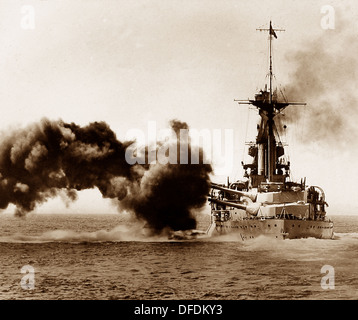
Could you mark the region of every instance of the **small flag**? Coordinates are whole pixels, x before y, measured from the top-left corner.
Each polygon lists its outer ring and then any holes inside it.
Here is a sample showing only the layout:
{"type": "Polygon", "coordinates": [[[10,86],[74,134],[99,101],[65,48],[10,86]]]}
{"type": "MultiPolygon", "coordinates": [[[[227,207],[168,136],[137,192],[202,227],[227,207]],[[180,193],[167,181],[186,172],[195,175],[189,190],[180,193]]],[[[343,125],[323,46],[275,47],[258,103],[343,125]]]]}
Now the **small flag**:
{"type": "Polygon", "coordinates": [[[277,40],[277,36],[273,28],[272,29],[271,20],[270,22],[270,35],[273,35],[277,40]]]}

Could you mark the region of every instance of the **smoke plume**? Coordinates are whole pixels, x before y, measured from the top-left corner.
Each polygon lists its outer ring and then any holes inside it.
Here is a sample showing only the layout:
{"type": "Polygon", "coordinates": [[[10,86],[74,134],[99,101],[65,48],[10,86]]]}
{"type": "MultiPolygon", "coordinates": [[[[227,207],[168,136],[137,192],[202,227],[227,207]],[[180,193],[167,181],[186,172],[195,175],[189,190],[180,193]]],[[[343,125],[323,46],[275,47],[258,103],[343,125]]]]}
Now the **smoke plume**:
{"type": "MultiPolygon", "coordinates": [[[[145,221],[153,231],[160,232],[164,229],[181,230],[195,228],[196,222],[192,214],[192,209],[201,207],[205,202],[209,187],[209,175],[212,166],[203,164],[135,164],[131,165],[126,161],[125,154],[128,147],[132,145],[133,141],[120,142],[107,124],[103,122],[95,122],[82,127],[72,123],[45,119],[22,129],[3,134],[0,143],[0,208],[5,209],[10,204],[16,205],[16,214],[21,216],[53,197],[60,196],[70,201],[76,200],[78,191],[86,189],[98,188],[104,198],[114,199],[120,208],[132,212],[138,218],[145,221]]],[[[172,121],[172,129],[188,128],[187,124],[176,121],[172,121]]]]}
{"type": "Polygon", "coordinates": [[[358,137],[355,121],[358,111],[357,107],[358,97],[356,86],[357,79],[356,74],[358,67],[358,60],[356,54],[358,47],[356,37],[350,30],[352,26],[346,26],[343,20],[338,20],[336,29],[323,31],[320,37],[303,44],[300,51],[287,54],[288,63],[296,68],[291,75],[292,83],[286,86],[286,95],[289,101],[307,101],[307,107],[291,106],[285,112],[285,119],[288,124],[298,120],[304,127],[301,138],[304,143],[319,142],[323,145],[333,145],[337,148],[344,148],[349,144],[356,141],[358,137]]]}

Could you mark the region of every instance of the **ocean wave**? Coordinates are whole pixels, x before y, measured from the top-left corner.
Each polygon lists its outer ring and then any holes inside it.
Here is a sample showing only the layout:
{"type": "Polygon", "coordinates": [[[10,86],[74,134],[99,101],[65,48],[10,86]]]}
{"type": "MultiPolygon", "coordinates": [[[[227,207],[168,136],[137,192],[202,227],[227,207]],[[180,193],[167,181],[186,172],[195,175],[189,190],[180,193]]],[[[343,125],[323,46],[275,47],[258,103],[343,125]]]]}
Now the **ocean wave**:
{"type": "Polygon", "coordinates": [[[34,243],[57,242],[69,242],[73,243],[94,242],[111,242],[134,241],[144,241],[148,242],[163,241],[187,241],[201,239],[205,239],[207,236],[205,232],[200,230],[185,230],[173,231],[169,229],[165,229],[159,234],[153,234],[150,229],[138,223],[133,225],[120,225],[110,230],[100,230],[92,232],[81,232],[70,230],[63,230],[59,229],[55,230],[47,231],[39,235],[27,235],[19,233],[0,237],[0,243],[34,243]]]}
{"type": "Polygon", "coordinates": [[[334,233],[334,240],[338,240],[351,239],[358,239],[358,232],[350,232],[348,233],[334,233]]]}
{"type": "Polygon", "coordinates": [[[152,241],[160,239],[163,236],[153,236],[146,234],[147,230],[141,226],[137,225],[125,226],[127,225],[120,225],[110,230],[100,230],[92,232],[79,232],[71,230],[63,230],[59,229],[55,230],[47,231],[39,235],[27,235],[16,233],[12,235],[0,237],[0,242],[8,242],[20,243],[24,242],[29,243],[56,242],[95,242],[137,241],[148,241],[149,239],[152,241]]]}
{"type": "Polygon", "coordinates": [[[44,232],[39,235],[29,235],[18,233],[0,237],[0,242],[13,243],[20,243],[24,242],[29,243],[56,242],[110,242],[133,241],[185,241],[224,242],[237,242],[239,246],[245,250],[269,250],[288,249],[299,246],[306,247],[315,247],[330,246],[342,242],[352,242],[356,243],[358,236],[358,232],[344,233],[334,233],[334,239],[320,239],[312,238],[290,239],[282,240],[262,235],[255,238],[243,241],[238,233],[231,233],[223,235],[214,235],[210,236],[203,231],[199,230],[178,230],[180,231],[164,230],[162,233],[153,235],[149,229],[138,223],[131,225],[119,225],[110,230],[101,230],[90,232],[58,229],[44,232]]]}

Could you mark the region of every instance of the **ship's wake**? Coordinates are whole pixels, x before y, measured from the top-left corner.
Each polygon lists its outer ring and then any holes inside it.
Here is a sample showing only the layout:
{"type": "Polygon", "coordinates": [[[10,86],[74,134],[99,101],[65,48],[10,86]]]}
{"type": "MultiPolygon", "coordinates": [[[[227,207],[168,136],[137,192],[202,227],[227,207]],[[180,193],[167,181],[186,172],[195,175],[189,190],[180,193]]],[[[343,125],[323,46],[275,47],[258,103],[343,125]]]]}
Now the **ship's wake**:
{"type": "Polygon", "coordinates": [[[182,230],[174,231],[166,228],[159,233],[148,228],[139,222],[138,224],[126,225],[119,225],[110,230],[101,230],[90,232],[59,229],[47,231],[37,235],[27,235],[20,233],[0,237],[0,243],[35,243],[58,242],[83,243],[84,242],[123,242],[130,241],[153,242],[184,241],[202,239],[206,239],[208,235],[203,231],[194,229],[190,230],[182,230]]]}
{"type": "Polygon", "coordinates": [[[348,233],[335,233],[334,236],[334,240],[339,240],[343,241],[350,240],[358,240],[358,232],[350,232],[348,233]]]}
{"type": "Polygon", "coordinates": [[[253,249],[264,250],[290,249],[291,247],[304,246],[308,245],[311,246],[324,247],[325,245],[330,246],[340,245],[344,243],[353,243],[357,244],[358,237],[358,233],[352,232],[354,233],[334,233],[333,239],[320,239],[312,237],[307,238],[291,239],[287,239],[283,240],[264,235],[259,236],[251,239],[247,239],[243,240],[240,233],[216,234],[205,238],[206,241],[221,242],[236,242],[245,249],[249,250],[253,249]]]}
{"type": "Polygon", "coordinates": [[[328,246],[332,246],[351,243],[357,244],[358,236],[358,232],[342,233],[335,233],[333,239],[322,239],[312,238],[290,239],[282,240],[262,235],[252,239],[242,239],[239,233],[217,234],[210,235],[206,231],[197,229],[179,230],[175,231],[169,228],[162,229],[160,233],[148,227],[147,223],[138,221],[130,224],[121,224],[109,230],[99,230],[91,232],[60,229],[46,231],[41,234],[35,235],[29,235],[17,233],[0,237],[0,243],[31,243],[54,242],[69,242],[73,243],[94,242],[117,242],[134,241],[153,242],[182,241],[224,242],[236,242],[241,249],[246,250],[271,250],[276,251],[282,249],[290,249],[298,246],[307,247],[307,246],[321,248],[328,246]]]}
{"type": "Polygon", "coordinates": [[[92,242],[115,241],[138,241],[146,238],[145,234],[141,233],[139,226],[129,226],[121,225],[109,230],[101,230],[90,232],[80,232],[72,230],[64,230],[59,229],[47,231],[38,235],[27,235],[20,233],[16,233],[12,235],[0,237],[0,242],[31,243],[56,242],[92,242]]]}

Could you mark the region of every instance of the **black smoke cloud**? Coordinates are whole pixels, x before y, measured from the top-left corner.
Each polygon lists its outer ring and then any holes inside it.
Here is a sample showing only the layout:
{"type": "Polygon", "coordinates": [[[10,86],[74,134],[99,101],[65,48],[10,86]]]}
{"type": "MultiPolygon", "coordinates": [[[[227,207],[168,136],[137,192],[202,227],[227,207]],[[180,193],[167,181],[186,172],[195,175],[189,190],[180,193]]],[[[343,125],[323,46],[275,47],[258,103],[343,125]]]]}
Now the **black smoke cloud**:
{"type": "MultiPolygon", "coordinates": [[[[105,122],[95,122],[82,127],[73,123],[44,119],[39,122],[20,129],[3,134],[0,143],[0,208],[4,209],[11,203],[16,206],[16,214],[22,216],[50,198],[60,196],[72,201],[76,200],[78,191],[86,189],[98,188],[104,198],[114,199],[120,208],[133,213],[138,218],[145,221],[153,231],[160,232],[164,229],[181,230],[195,228],[196,222],[191,209],[199,208],[205,203],[210,184],[209,175],[212,169],[209,164],[139,164],[129,165],[125,158],[126,149],[131,146],[133,141],[120,142],[115,134],[105,122]]],[[[187,124],[179,121],[172,121],[172,130],[187,129],[187,124]]],[[[188,143],[189,151],[192,146],[188,143]]]]}
{"type": "Polygon", "coordinates": [[[347,20],[340,15],[336,20],[336,28],[332,30],[322,30],[320,36],[302,43],[300,51],[291,52],[287,53],[287,60],[294,70],[291,74],[291,83],[285,87],[285,94],[289,101],[307,101],[307,107],[291,106],[285,110],[285,116],[282,120],[289,124],[297,121],[304,127],[301,138],[304,143],[316,143],[318,140],[320,145],[325,147],[334,145],[338,150],[358,141],[358,133],[355,122],[358,115],[358,107],[357,79],[358,61],[357,56],[358,44],[352,27],[355,22],[347,20]]]}
{"type": "MultiPolygon", "coordinates": [[[[138,178],[134,182],[127,185],[128,194],[119,203],[119,207],[125,209],[133,211],[140,218],[146,220],[149,226],[157,231],[161,230],[168,227],[174,230],[184,230],[196,228],[196,219],[191,215],[192,209],[197,209],[203,206],[206,202],[208,193],[210,189],[210,182],[209,175],[212,170],[211,164],[205,164],[204,157],[202,149],[197,150],[197,146],[191,146],[190,141],[179,141],[181,129],[188,130],[189,128],[186,123],[178,121],[171,121],[171,126],[178,139],[171,143],[175,143],[177,151],[176,155],[178,164],[173,164],[169,163],[164,165],[158,162],[145,171],[144,167],[137,167],[136,170],[139,171],[138,178]],[[180,149],[188,151],[188,164],[180,164],[180,149]],[[199,159],[191,159],[193,147],[197,151],[192,154],[198,155],[199,159]]],[[[163,147],[161,143],[158,147],[163,147]]]]}

